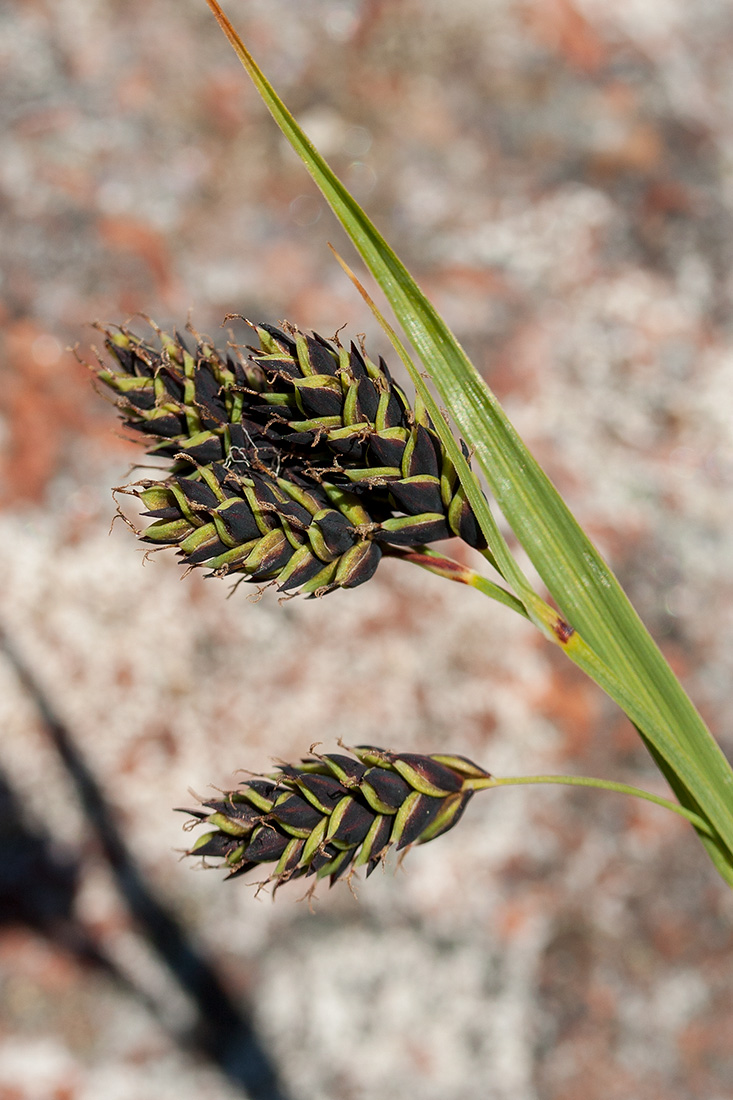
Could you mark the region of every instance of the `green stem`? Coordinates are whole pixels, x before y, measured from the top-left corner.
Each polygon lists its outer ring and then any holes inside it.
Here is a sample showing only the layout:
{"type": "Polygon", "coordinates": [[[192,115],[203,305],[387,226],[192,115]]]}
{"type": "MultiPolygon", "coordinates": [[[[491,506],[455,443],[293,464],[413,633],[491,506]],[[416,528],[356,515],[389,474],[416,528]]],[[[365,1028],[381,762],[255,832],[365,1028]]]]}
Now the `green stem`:
{"type": "Polygon", "coordinates": [[[613,791],[642,799],[663,807],[686,819],[699,831],[714,839],[715,835],[707,822],[697,814],[674,802],[645,790],[622,783],[593,777],[577,776],[535,775],[533,776],[499,777],[495,776],[484,778],[469,779],[465,781],[465,786],[477,791],[502,786],[537,784],[548,784],[587,787],[613,791]]]}
{"type": "Polygon", "coordinates": [[[475,588],[491,598],[515,611],[526,619],[529,615],[523,603],[508,591],[472,569],[425,546],[411,548],[395,547],[385,543],[383,550],[385,555],[399,558],[417,565],[422,568],[444,578],[475,588]]]}

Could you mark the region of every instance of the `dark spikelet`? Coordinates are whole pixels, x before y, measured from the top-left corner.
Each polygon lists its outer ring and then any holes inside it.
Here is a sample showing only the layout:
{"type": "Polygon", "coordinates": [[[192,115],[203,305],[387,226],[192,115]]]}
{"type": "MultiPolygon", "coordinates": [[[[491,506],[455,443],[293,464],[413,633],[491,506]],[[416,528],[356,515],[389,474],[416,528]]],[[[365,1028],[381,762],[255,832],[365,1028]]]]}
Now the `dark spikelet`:
{"type": "Polygon", "coordinates": [[[475,782],[490,778],[489,773],[462,757],[440,755],[398,754],[371,747],[353,750],[354,757],[339,753],[308,757],[298,765],[282,765],[272,776],[254,777],[243,782],[239,789],[189,812],[196,822],[209,830],[198,838],[187,854],[220,859],[232,877],[269,864],[268,882],[278,885],[301,875],[328,878],[331,884],[343,874],[364,866],[368,876],[391,845],[398,850],[428,841],[450,829],[458,820],[472,795],[475,782]]]}
{"type": "Polygon", "coordinates": [[[418,398],[413,409],[381,358],[375,364],[361,348],[302,332],[291,325],[252,325],[260,346],[219,352],[210,341],[191,330],[191,339],[166,334],[151,323],[153,338],[145,341],[126,327],[100,327],[114,367],[100,366],[96,375],[113,393],[126,425],[146,442],[148,453],[167,461],[159,481],[143,481],[127,490],[141,499],[151,524],[138,534],[148,543],[175,546],[185,566],[204,566],[218,576],[233,573],[258,582],[274,582],[284,591],[321,595],[338,588],[354,588],[372,577],[388,547],[410,547],[458,536],[479,549],[485,545],[478,524],[433,425],[418,398]]]}

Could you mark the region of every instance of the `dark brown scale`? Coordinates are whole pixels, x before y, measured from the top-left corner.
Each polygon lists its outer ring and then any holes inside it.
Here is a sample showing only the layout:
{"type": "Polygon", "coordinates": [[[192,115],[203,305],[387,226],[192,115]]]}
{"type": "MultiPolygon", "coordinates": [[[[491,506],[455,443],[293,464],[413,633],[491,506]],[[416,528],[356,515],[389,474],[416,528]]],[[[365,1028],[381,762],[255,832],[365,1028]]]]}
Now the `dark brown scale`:
{"type": "Polygon", "coordinates": [[[380,354],[379,359],[379,367],[381,372],[384,376],[388,384],[391,386],[393,385],[393,378],[390,370],[384,358],[380,354]]]}
{"type": "Polygon", "coordinates": [[[226,552],[231,548],[221,541],[217,539],[211,543],[202,545],[192,552],[184,555],[186,563],[191,565],[200,564],[218,556],[226,552]]]}
{"type": "Polygon", "coordinates": [[[377,413],[379,402],[379,395],[373,382],[367,375],[359,380],[357,389],[359,404],[363,414],[364,414],[369,422],[373,422],[377,413]]]}
{"type": "Polygon", "coordinates": [[[439,484],[426,478],[409,482],[399,481],[389,482],[389,490],[401,510],[409,515],[419,515],[429,513],[440,513],[444,510],[439,484]]]}
{"type": "Polygon", "coordinates": [[[147,411],[151,409],[155,406],[155,397],[153,389],[145,389],[137,391],[127,391],[124,396],[125,402],[137,409],[141,411],[147,411]]]}
{"type": "Polygon", "coordinates": [[[240,482],[227,467],[220,463],[212,463],[211,470],[221,488],[226,492],[232,489],[240,490],[240,482]]]}
{"type": "Polygon", "coordinates": [[[307,873],[309,875],[317,872],[322,867],[336,858],[340,854],[339,850],[329,844],[315,853],[310,863],[307,873]]]}
{"type": "Polygon", "coordinates": [[[412,546],[424,544],[439,540],[452,538],[452,533],[445,519],[429,520],[393,531],[384,531],[384,541],[396,545],[412,546]]]}
{"type": "Polygon", "coordinates": [[[246,874],[259,865],[251,861],[239,863],[226,877],[226,881],[242,876],[246,874]]]}
{"type": "Polygon", "coordinates": [[[248,503],[243,499],[216,512],[222,523],[233,540],[242,544],[261,537],[261,533],[248,503]]]}
{"type": "Polygon", "coordinates": [[[350,520],[340,512],[332,511],[319,519],[317,525],[320,529],[329,552],[336,556],[344,553],[354,544],[354,527],[350,520]]]}
{"type": "Polygon", "coordinates": [[[302,386],[298,391],[301,407],[306,418],[312,418],[331,417],[340,415],[342,408],[342,397],[340,393],[328,387],[315,388],[302,386]]]}
{"type": "Polygon", "coordinates": [[[368,372],[363,358],[359,350],[353,342],[350,344],[349,363],[349,368],[354,380],[359,381],[364,378],[368,378],[368,372]]]}
{"type": "Polygon", "coordinates": [[[199,856],[224,857],[241,845],[241,838],[234,837],[222,832],[212,834],[205,844],[197,848],[195,854],[199,856]]]}
{"type": "Polygon", "coordinates": [[[342,576],[341,585],[346,588],[354,588],[368,581],[374,574],[383,555],[382,549],[376,542],[372,541],[368,545],[367,551],[359,559],[358,565],[352,565],[346,574],[342,576]]]}
{"type": "Polygon", "coordinates": [[[374,432],[369,438],[369,449],[374,465],[400,469],[405,447],[404,440],[380,436],[374,432]]]}
{"type": "Polygon", "coordinates": [[[140,346],[134,344],[127,347],[121,347],[108,339],[104,342],[107,350],[116,358],[125,374],[132,375],[139,377],[150,378],[154,376],[156,365],[159,361],[159,357],[151,348],[145,347],[145,355],[141,354],[140,346]]]}
{"type": "Polygon", "coordinates": [[[368,783],[382,802],[392,808],[397,810],[410,792],[411,788],[405,780],[397,774],[378,767],[373,767],[366,770],[362,778],[361,785],[368,783]]]}
{"type": "Polygon", "coordinates": [[[134,375],[140,377],[151,377],[151,372],[141,357],[130,347],[120,347],[109,338],[105,340],[105,347],[110,354],[116,359],[122,369],[123,373],[131,376],[134,375]]]}
{"type": "Polygon", "coordinates": [[[261,818],[261,812],[247,802],[236,802],[228,799],[226,800],[208,801],[203,804],[214,813],[218,813],[243,825],[254,827],[261,818]]]}
{"type": "Polygon", "coordinates": [[[393,824],[393,819],[387,816],[383,816],[380,821],[371,849],[372,854],[367,864],[366,878],[368,878],[379,863],[382,855],[389,845],[393,824]]]}
{"type": "Polygon", "coordinates": [[[329,446],[332,452],[340,457],[341,462],[357,466],[363,464],[364,458],[366,451],[366,445],[359,435],[355,434],[349,437],[338,439],[333,439],[329,441],[329,446]]]}
{"type": "Polygon", "coordinates": [[[254,369],[251,369],[248,374],[244,366],[239,360],[227,354],[226,363],[227,367],[234,377],[236,387],[244,389],[256,389],[257,376],[254,369]]]}
{"type": "MultiPolygon", "coordinates": [[[[222,459],[223,455],[223,448],[221,440],[213,435],[194,445],[187,445],[181,444],[176,447],[169,448],[169,453],[183,452],[195,462],[200,465],[208,465],[222,459]]],[[[155,434],[160,434],[157,429],[155,434]]],[[[178,432],[170,434],[181,434],[178,432]]]]}
{"type": "Polygon", "coordinates": [[[313,829],[324,816],[310,803],[299,795],[294,793],[274,806],[271,812],[276,821],[283,826],[290,826],[294,828],[304,828],[313,829]]]}
{"type": "Polygon", "coordinates": [[[289,378],[298,378],[303,377],[296,357],[294,360],[288,359],[273,359],[260,363],[260,365],[270,378],[277,375],[283,375],[289,378]]]}
{"type": "Polygon", "coordinates": [[[410,461],[410,467],[407,472],[410,476],[419,474],[436,476],[440,476],[440,466],[432,438],[428,430],[422,424],[415,427],[416,440],[410,461]]]}
{"type": "Polygon", "coordinates": [[[125,420],[125,426],[134,430],[138,430],[164,438],[173,438],[182,434],[182,422],[180,418],[172,414],[169,414],[152,419],[138,420],[125,420]]]}
{"type": "Polygon", "coordinates": [[[290,355],[297,359],[297,347],[295,341],[281,330],[264,322],[259,327],[270,334],[290,355]]]}
{"type": "Polygon", "coordinates": [[[487,543],[484,535],[473,512],[467,504],[462,511],[458,523],[458,535],[469,545],[479,550],[487,548],[487,543]]]}
{"type": "Polygon", "coordinates": [[[316,373],[326,375],[334,376],[339,366],[338,357],[333,354],[328,343],[316,333],[312,337],[305,335],[309,359],[316,373]]]}
{"type": "Polygon", "coordinates": [[[349,847],[355,847],[364,840],[375,819],[375,812],[353,799],[344,813],[338,826],[331,838],[333,842],[339,842],[349,847]]]}
{"type": "MultiPolygon", "coordinates": [[[[256,579],[260,578],[265,579],[273,575],[282,570],[289,561],[293,553],[293,549],[286,540],[279,549],[273,550],[263,559],[260,565],[249,574],[252,579],[256,579]]],[[[225,547],[220,553],[229,548],[225,547]]]]}
{"type": "Polygon", "coordinates": [[[343,754],[326,754],[322,759],[330,765],[333,764],[348,777],[355,780],[359,780],[364,774],[367,768],[360,761],[343,754]]]}
{"type": "Polygon", "coordinates": [[[142,512],[142,515],[146,517],[164,520],[170,520],[182,518],[180,509],[177,505],[142,512]]]}
{"type": "Polygon", "coordinates": [[[324,567],[324,563],[313,554],[305,563],[296,568],[288,579],[279,586],[282,591],[288,591],[301,585],[305,584],[316,576],[324,567]]]}
{"type": "Polygon", "coordinates": [[[161,369],[160,374],[164,377],[165,381],[166,390],[173,400],[182,404],[184,399],[184,384],[178,371],[173,366],[166,366],[161,369]]]}
{"type": "Polygon", "coordinates": [[[257,472],[253,471],[249,476],[253,483],[255,494],[259,503],[270,505],[274,508],[278,507],[279,501],[270,483],[264,476],[257,472]]]}
{"type": "Polygon", "coordinates": [[[225,422],[227,418],[226,404],[222,396],[222,389],[221,384],[214,375],[211,365],[206,361],[200,363],[195,373],[195,397],[197,405],[202,405],[213,414],[217,422],[225,422]]]}
{"type": "Polygon", "coordinates": [[[286,861],[282,871],[283,877],[298,877],[298,873],[296,869],[301,857],[306,842],[305,839],[300,839],[294,845],[286,861]]]}
{"type": "Polygon", "coordinates": [[[406,426],[405,408],[403,404],[398,398],[394,390],[390,394],[384,418],[386,428],[406,426]]]}
{"type": "Polygon", "coordinates": [[[416,773],[433,786],[448,793],[455,793],[462,789],[463,779],[458,774],[448,767],[424,755],[407,753],[390,755],[392,760],[403,762],[414,769],[416,773]]]}
{"type": "Polygon", "coordinates": [[[278,795],[283,789],[282,786],[275,783],[269,780],[253,778],[249,780],[244,784],[245,788],[252,790],[257,795],[261,798],[274,801],[278,795]]]}
{"type": "Polygon", "coordinates": [[[344,874],[348,871],[351,866],[352,860],[349,858],[345,858],[341,864],[337,867],[335,871],[332,871],[329,877],[330,884],[331,886],[344,874]]]}
{"type": "Polygon", "coordinates": [[[444,826],[434,834],[433,839],[434,839],[451,829],[461,818],[465,810],[468,803],[475,792],[472,790],[467,790],[461,795],[461,799],[459,807],[444,826]]]}
{"type": "Polygon", "coordinates": [[[181,477],[177,477],[173,480],[181,489],[189,501],[203,506],[208,509],[216,508],[219,502],[216,496],[207,484],[201,481],[195,481],[181,477]]]}
{"type": "Polygon", "coordinates": [[[283,501],[278,503],[277,507],[279,515],[284,516],[296,529],[305,530],[309,527],[312,521],[311,513],[301,505],[294,501],[283,501]]]}
{"type": "Polygon", "coordinates": [[[309,792],[317,802],[326,807],[326,812],[330,812],[340,800],[348,793],[346,788],[336,779],[330,776],[323,776],[305,773],[296,769],[289,769],[285,766],[282,773],[289,777],[292,774],[299,787],[309,792]]]}
{"type": "Polygon", "coordinates": [[[410,844],[414,843],[428,826],[440,812],[443,806],[444,799],[425,795],[419,795],[412,808],[406,822],[401,836],[397,844],[397,850],[401,850],[410,844]]]}
{"type": "Polygon", "coordinates": [[[264,825],[256,830],[249,845],[245,850],[243,858],[256,863],[269,862],[278,860],[283,853],[291,838],[281,833],[268,825],[264,825]]]}
{"type": "Polygon", "coordinates": [[[239,450],[243,454],[250,451],[253,442],[256,448],[259,441],[259,426],[255,427],[253,424],[238,422],[229,424],[229,435],[231,447],[239,450]],[[248,433],[245,436],[245,427],[248,433]]]}

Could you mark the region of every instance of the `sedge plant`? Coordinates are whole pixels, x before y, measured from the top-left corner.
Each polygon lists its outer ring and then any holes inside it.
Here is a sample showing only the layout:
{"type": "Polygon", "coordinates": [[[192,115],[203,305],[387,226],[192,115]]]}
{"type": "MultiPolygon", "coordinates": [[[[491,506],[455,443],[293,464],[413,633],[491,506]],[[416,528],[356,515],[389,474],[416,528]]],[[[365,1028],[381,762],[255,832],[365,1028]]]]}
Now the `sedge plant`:
{"type": "Polygon", "coordinates": [[[517,434],[498,402],[444,321],[362,209],[310,142],[258,66],[216,0],[206,0],[268,109],[313,178],[390,305],[406,340],[402,340],[342,258],[336,257],[378,319],[415,386],[414,401],[396,384],[384,359],[371,360],[365,347],[328,339],[293,326],[250,322],[253,344],[220,351],[190,328],[188,338],[154,330],[147,342],[124,327],[102,329],[114,366],[99,365],[98,378],[113,391],[126,422],[168,466],[165,475],[124,489],[140,499],[150,522],[139,534],[149,545],[175,547],[184,565],[315,597],[368,582],[385,556],[396,557],[478,591],[524,617],[603,689],[627,714],[673,791],[675,801],[608,779],[578,776],[499,777],[452,753],[419,755],[361,746],[346,754],[316,755],[240,786],[190,812],[193,822],[210,826],[188,853],[221,859],[232,877],[266,864],[276,885],[301,874],[334,879],[363,865],[369,873],[391,845],[402,848],[431,840],[455,824],[473,793],[500,785],[560,783],[619,791],[666,807],[690,821],[720,875],[733,886],[733,770],[631,605],[610,569],[517,434]],[[472,462],[546,587],[553,604],[534,588],[503,537],[472,462]],[[482,553],[496,580],[453,559],[431,544],[454,537],[482,553]]]}

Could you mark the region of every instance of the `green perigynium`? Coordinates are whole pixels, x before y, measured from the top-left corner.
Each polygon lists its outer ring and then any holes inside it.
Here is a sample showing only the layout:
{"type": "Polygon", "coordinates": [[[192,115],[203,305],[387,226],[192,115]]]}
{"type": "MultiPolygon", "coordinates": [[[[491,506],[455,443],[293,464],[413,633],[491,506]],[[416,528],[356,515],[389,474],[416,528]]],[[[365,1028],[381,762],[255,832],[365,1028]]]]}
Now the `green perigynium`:
{"type": "Polygon", "coordinates": [[[260,346],[221,353],[194,332],[192,350],[178,333],[174,338],[156,329],[156,342],[146,343],[125,328],[103,329],[116,369],[99,368],[97,377],[116,394],[126,425],[149,440],[148,453],[167,459],[170,468],[163,480],[145,480],[126,490],[140,498],[152,522],[141,536],[158,546],[175,545],[186,566],[204,565],[220,575],[238,573],[253,581],[275,581],[281,589],[320,595],[339,587],[354,587],[369,579],[390,547],[413,547],[457,535],[476,548],[485,545],[456,473],[420,400],[413,409],[381,358],[376,364],[353,342],[349,348],[285,324],[279,329],[266,325],[253,326],[260,346]]]}
{"type": "Polygon", "coordinates": [[[280,885],[289,879],[305,876],[328,877],[332,883],[347,871],[364,866],[368,877],[392,845],[399,850],[434,839],[457,823],[474,791],[473,783],[489,781],[489,773],[460,755],[395,753],[369,746],[352,749],[353,757],[341,753],[312,756],[297,766],[283,765],[272,775],[249,778],[236,790],[203,804],[204,809],[188,811],[198,823],[214,827],[198,838],[187,854],[221,859],[233,878],[258,868],[268,870],[267,881],[280,885]]]}

